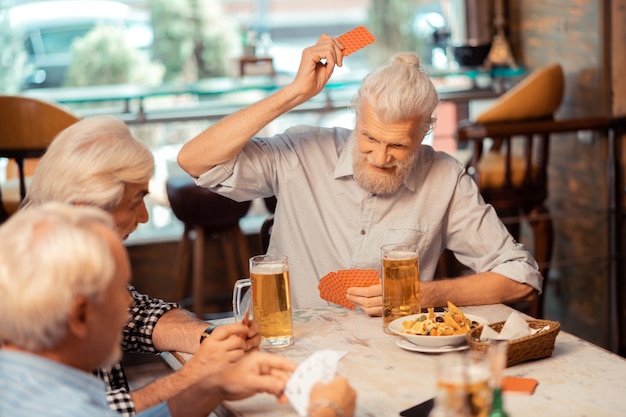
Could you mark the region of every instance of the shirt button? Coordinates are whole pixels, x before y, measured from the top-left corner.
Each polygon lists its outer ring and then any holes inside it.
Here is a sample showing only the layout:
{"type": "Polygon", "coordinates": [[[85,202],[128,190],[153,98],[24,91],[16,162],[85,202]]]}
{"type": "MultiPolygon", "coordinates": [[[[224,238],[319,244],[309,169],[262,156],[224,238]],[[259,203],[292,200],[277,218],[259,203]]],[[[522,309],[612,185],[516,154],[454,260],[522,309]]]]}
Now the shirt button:
{"type": "Polygon", "coordinates": [[[365,230],[361,230],[360,234],[361,232],[361,235],[365,235],[366,231],[365,230]]]}

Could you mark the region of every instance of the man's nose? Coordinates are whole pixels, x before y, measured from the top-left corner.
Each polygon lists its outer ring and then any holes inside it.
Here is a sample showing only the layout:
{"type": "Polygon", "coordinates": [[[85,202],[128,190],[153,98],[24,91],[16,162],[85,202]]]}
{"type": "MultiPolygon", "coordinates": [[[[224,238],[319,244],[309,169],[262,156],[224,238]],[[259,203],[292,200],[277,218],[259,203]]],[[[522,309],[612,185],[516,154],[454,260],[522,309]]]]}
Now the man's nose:
{"type": "Polygon", "coordinates": [[[138,206],[137,219],[138,223],[147,223],[149,219],[149,215],[145,202],[143,202],[138,206]]]}
{"type": "Polygon", "coordinates": [[[390,159],[390,155],[387,151],[387,147],[383,145],[380,146],[375,148],[371,154],[372,156],[372,162],[377,166],[383,166],[387,165],[390,159]]]}

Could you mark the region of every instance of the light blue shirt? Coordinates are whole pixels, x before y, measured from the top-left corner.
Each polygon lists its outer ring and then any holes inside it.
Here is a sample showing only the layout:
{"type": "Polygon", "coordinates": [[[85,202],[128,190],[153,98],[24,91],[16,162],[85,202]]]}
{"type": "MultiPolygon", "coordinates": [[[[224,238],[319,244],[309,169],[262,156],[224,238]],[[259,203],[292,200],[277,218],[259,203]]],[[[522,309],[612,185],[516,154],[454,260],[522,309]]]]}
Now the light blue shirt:
{"type": "Polygon", "coordinates": [[[432,281],[441,252],[446,248],[454,252],[459,261],[477,272],[492,271],[541,291],[542,276],[534,259],[519,243],[515,242],[490,205],[485,204],[474,181],[459,162],[451,156],[422,144],[414,167],[399,190],[390,195],[375,195],[361,188],[353,179],[351,129],[297,126],[271,138],[253,138],[235,158],[204,173],[196,180],[197,184],[238,201],[276,195],[277,203],[271,240],[268,253],[288,255],[294,309],[327,305],[319,296],[317,284],[328,272],[344,269],[375,269],[380,273],[381,245],[393,243],[412,243],[418,246],[420,281],[432,281]]]}
{"type": "MultiPolygon", "coordinates": [[[[106,400],[104,383],[90,374],[62,364],[31,354],[4,350],[0,350],[0,417],[42,417],[46,416],[71,417],[119,417],[119,414],[109,408],[106,400]]],[[[143,417],[164,417],[171,416],[166,403],[162,403],[136,416],[143,417]]]]}

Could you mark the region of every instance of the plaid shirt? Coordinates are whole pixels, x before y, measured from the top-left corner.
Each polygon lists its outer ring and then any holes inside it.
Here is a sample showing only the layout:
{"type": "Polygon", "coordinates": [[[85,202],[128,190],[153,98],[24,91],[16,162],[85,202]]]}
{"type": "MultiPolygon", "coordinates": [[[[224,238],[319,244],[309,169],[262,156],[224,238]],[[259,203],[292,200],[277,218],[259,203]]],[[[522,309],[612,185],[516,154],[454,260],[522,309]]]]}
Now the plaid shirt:
{"type": "MultiPolygon", "coordinates": [[[[129,290],[133,298],[133,304],[130,310],[130,319],[125,328],[123,334],[122,348],[125,352],[158,354],[152,342],[152,334],[154,327],[161,316],[171,309],[180,307],[175,303],[167,303],[162,300],[149,297],[136,291],[134,287],[129,286],[129,290]]],[[[134,416],[135,412],[126,376],[120,361],[110,369],[102,369],[94,370],[93,374],[103,380],[107,386],[107,399],[109,403],[109,407],[126,417],[134,416]]]]}

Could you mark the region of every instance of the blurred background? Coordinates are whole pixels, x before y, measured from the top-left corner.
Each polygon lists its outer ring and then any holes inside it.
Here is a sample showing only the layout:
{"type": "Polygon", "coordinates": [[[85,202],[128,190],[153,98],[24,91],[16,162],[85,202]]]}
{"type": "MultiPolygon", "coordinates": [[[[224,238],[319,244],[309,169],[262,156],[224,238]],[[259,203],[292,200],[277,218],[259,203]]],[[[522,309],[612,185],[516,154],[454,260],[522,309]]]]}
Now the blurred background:
{"type": "MultiPolygon", "coordinates": [[[[351,127],[353,120],[347,105],[364,74],[401,50],[417,51],[443,97],[437,112],[439,123],[427,140],[434,148],[457,154],[462,151],[453,136],[458,122],[472,118],[528,73],[557,61],[565,70],[566,92],[557,116],[622,115],[626,112],[626,82],[621,75],[626,64],[625,0],[590,1],[564,0],[553,2],[530,0],[201,0],[56,1],[0,0],[0,94],[23,94],[61,103],[80,116],[107,113],[118,115],[130,125],[136,137],[154,152],[157,166],[149,200],[152,219],[128,239],[137,286],[145,292],[168,299],[172,291],[174,253],[183,228],[169,210],[164,181],[181,173],[174,159],[181,145],[226,113],[261,99],[295,75],[303,47],[313,44],[322,33],[337,36],[358,25],[365,25],[378,38],[374,44],[347,58],[344,67],[333,76],[333,85],[307,108],[284,115],[260,133],[271,134],[297,123],[351,127]],[[486,59],[498,28],[508,43],[511,61],[490,66],[486,59]]],[[[589,134],[555,140],[550,153],[548,205],[553,213],[556,234],[545,318],[561,321],[564,329],[602,346],[609,346],[608,276],[606,194],[606,141],[589,134]]],[[[255,202],[241,224],[252,251],[259,251],[256,233],[268,212],[262,202],[255,202]]],[[[0,158],[0,185],[7,181],[5,161],[0,158]]],[[[220,256],[209,254],[215,267],[213,273],[220,274],[220,256]]],[[[208,286],[206,291],[225,290],[208,286]]]]}

